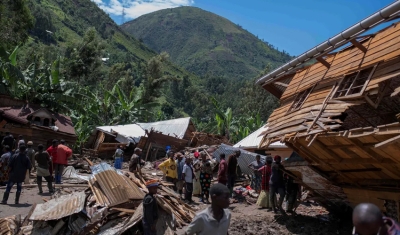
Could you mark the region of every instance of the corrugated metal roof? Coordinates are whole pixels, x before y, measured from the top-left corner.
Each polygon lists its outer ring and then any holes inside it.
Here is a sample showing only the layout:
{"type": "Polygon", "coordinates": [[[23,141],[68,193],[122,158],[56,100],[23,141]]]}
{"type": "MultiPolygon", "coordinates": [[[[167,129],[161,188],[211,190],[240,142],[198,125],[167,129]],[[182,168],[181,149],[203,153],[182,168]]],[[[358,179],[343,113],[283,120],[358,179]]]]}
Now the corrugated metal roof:
{"type": "Polygon", "coordinates": [[[161,132],[165,135],[167,135],[175,137],[181,139],[183,139],[188,128],[190,123],[190,117],[186,117],[188,118],[182,118],[163,121],[148,123],[136,123],[139,125],[145,130],[151,131],[152,127],[155,131],[161,132]]]}
{"type": "Polygon", "coordinates": [[[112,206],[120,204],[126,202],[130,199],[143,199],[144,194],[137,186],[137,185],[130,181],[125,175],[121,175],[116,172],[114,168],[109,165],[105,163],[101,163],[92,167],[91,168],[93,174],[91,179],[89,180],[89,184],[92,189],[93,193],[95,194],[97,203],[104,206],[112,206]]]}
{"type": "MultiPolygon", "coordinates": [[[[256,155],[259,155],[259,154],[254,153],[244,150],[227,145],[223,144],[221,144],[217,150],[213,153],[213,157],[220,161],[219,157],[221,153],[224,153],[226,157],[225,159],[228,161],[228,156],[235,153],[235,151],[239,150],[241,151],[241,155],[238,159],[238,164],[242,172],[249,175],[253,173],[253,172],[248,166],[251,162],[256,161],[256,155]]],[[[266,161],[265,160],[266,156],[261,155],[260,154],[262,163],[266,161]]]]}
{"type": "Polygon", "coordinates": [[[55,220],[77,213],[83,210],[86,197],[86,195],[84,191],[80,192],[77,192],[67,195],[62,196],[48,201],[42,204],[38,204],[30,217],[30,220],[42,220],[46,221],[51,220],[55,220]]]}
{"type": "Polygon", "coordinates": [[[140,137],[145,135],[145,131],[137,124],[129,124],[127,125],[105,126],[96,127],[96,129],[110,134],[114,134],[116,133],[126,138],[129,137],[135,138],[139,139],[140,137]]]}
{"type": "Polygon", "coordinates": [[[19,226],[17,221],[21,219],[19,215],[19,217],[18,219],[16,215],[12,215],[14,216],[11,216],[3,218],[0,219],[0,234],[16,234],[18,230],[19,226]]]}
{"type": "MultiPolygon", "coordinates": [[[[263,132],[269,129],[268,128],[264,126],[260,128],[252,133],[248,136],[237,143],[232,147],[241,148],[258,148],[259,145],[262,140],[263,137],[262,132],[263,132]]],[[[276,142],[274,142],[269,145],[269,148],[287,148],[287,146],[285,144],[278,141],[276,142]]]]}

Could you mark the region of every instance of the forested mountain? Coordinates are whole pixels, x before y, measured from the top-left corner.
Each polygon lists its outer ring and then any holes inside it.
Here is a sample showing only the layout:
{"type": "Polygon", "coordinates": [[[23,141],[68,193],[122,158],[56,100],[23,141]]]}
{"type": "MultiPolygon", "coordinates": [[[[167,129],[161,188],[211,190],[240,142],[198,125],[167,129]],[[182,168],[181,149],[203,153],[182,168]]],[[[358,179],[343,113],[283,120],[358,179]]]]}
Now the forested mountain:
{"type": "MultiPolygon", "coordinates": [[[[192,27],[199,27],[198,34],[194,30],[188,33],[197,34],[193,37],[187,37],[187,43],[181,38],[167,40],[160,31],[160,48],[153,48],[156,52],[146,46],[144,37],[137,39],[124,31],[91,0],[5,0],[0,2],[0,92],[70,115],[74,122],[79,144],[84,142],[95,126],[162,120],[190,115],[199,130],[226,135],[234,143],[262,125],[277,104],[277,100],[254,84],[254,78],[290,58],[286,53],[277,51],[251,34],[223,18],[196,8],[185,7],[161,12],[172,11],[172,20],[177,15],[186,15],[191,12],[188,21],[192,27]],[[201,25],[206,26],[210,36],[208,40],[204,40],[204,31],[201,25]],[[184,50],[177,50],[180,42],[184,50]]],[[[148,24],[153,26],[156,31],[161,29],[150,18],[148,24]]],[[[186,26],[178,22],[175,29],[186,26]]],[[[176,21],[166,21],[166,27],[176,21]]],[[[185,33],[175,31],[184,38],[185,33]]]]}
{"type": "MultiPolygon", "coordinates": [[[[26,1],[34,19],[34,27],[29,30],[30,38],[21,51],[22,57],[20,62],[24,64],[31,62],[29,58],[24,58],[25,55],[32,55],[32,52],[39,53],[47,60],[53,60],[58,56],[63,56],[70,57],[75,47],[83,41],[88,30],[92,29],[96,35],[98,56],[104,58],[106,67],[111,67],[119,63],[132,62],[139,65],[156,55],[154,51],[150,49],[138,40],[126,33],[103,11],[93,2],[89,0],[67,0],[63,1],[53,0],[31,0],[26,1]],[[24,59],[28,59],[27,63],[24,59]]],[[[166,72],[182,77],[190,74],[171,63],[167,63],[166,68],[166,72]]],[[[106,73],[90,73],[87,78],[89,83],[96,82],[109,78],[106,73]]]]}
{"type": "Polygon", "coordinates": [[[244,29],[239,25],[233,23],[227,19],[213,13],[194,7],[185,7],[187,6],[162,10],[144,15],[126,23],[121,26],[123,30],[133,35],[152,49],[158,52],[165,51],[169,53],[172,61],[192,72],[200,76],[226,77],[231,79],[240,78],[250,79],[255,76],[269,64],[274,67],[287,61],[291,58],[289,54],[279,51],[272,46],[258,38],[244,29]]]}

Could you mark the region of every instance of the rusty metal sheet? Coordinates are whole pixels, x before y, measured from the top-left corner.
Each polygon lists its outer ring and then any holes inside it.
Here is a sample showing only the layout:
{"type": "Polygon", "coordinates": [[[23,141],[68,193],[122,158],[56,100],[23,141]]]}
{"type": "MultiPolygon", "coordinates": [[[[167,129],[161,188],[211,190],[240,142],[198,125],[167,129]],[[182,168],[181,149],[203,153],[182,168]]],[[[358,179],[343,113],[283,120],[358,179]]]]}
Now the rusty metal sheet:
{"type": "Polygon", "coordinates": [[[77,213],[83,210],[86,197],[85,192],[76,192],[69,195],[65,195],[48,201],[42,204],[38,204],[30,217],[30,220],[42,220],[46,221],[51,220],[55,220],[77,213]]]}
{"type": "Polygon", "coordinates": [[[89,180],[89,184],[91,187],[97,199],[97,202],[105,206],[114,206],[126,202],[131,199],[135,199],[140,200],[144,198],[144,193],[132,182],[124,175],[120,174],[113,168],[109,165],[105,163],[101,163],[92,167],[91,167],[93,174],[91,180],[89,180]]]}
{"type": "Polygon", "coordinates": [[[0,233],[3,234],[16,234],[19,228],[20,220],[20,216],[14,216],[16,215],[12,216],[11,216],[3,218],[0,219],[0,233]]]}

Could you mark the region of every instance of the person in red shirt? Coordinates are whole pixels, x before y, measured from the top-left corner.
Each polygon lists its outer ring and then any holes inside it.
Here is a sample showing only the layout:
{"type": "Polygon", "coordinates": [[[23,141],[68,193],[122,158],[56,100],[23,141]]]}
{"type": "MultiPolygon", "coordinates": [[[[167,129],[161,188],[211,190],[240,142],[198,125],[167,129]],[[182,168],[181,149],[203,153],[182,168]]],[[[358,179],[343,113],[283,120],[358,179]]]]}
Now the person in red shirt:
{"type": "Polygon", "coordinates": [[[271,169],[272,159],[271,157],[267,157],[265,165],[257,170],[257,171],[261,173],[262,175],[261,191],[258,199],[256,204],[263,209],[266,208],[270,211],[272,210],[269,198],[269,184],[270,178],[272,171],[271,169]]]}
{"type": "Polygon", "coordinates": [[[50,166],[50,173],[51,177],[53,175],[53,171],[55,168],[54,162],[55,162],[57,158],[57,154],[58,140],[54,139],[52,142],[52,145],[46,150],[51,157],[51,160],[52,164],[50,166]]]}
{"type": "Polygon", "coordinates": [[[220,155],[220,160],[218,174],[218,183],[220,183],[226,185],[228,181],[227,174],[227,170],[228,166],[226,161],[225,158],[225,154],[223,153],[221,154],[220,155]]]}
{"type": "Polygon", "coordinates": [[[66,144],[64,140],[61,140],[59,145],[57,147],[57,157],[55,161],[54,159],[56,182],[56,184],[60,184],[62,183],[61,181],[62,175],[65,165],[69,164],[68,163],[68,157],[69,159],[72,155],[72,150],[68,147],[64,144],[66,144]]]}

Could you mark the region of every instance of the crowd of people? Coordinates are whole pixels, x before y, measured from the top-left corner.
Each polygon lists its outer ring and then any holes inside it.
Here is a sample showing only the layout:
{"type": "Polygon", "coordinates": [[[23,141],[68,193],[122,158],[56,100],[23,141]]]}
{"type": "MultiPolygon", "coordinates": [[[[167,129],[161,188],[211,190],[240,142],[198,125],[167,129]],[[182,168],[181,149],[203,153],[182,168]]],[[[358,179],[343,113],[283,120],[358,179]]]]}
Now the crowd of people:
{"type": "Polygon", "coordinates": [[[7,204],[7,203],[11,189],[16,183],[17,189],[15,196],[15,204],[19,204],[20,197],[23,183],[29,183],[29,178],[35,171],[39,194],[43,194],[42,183],[43,178],[46,180],[49,193],[54,193],[53,181],[56,184],[62,184],[62,174],[65,166],[68,162],[68,158],[72,157],[72,150],[66,144],[65,140],[53,140],[52,145],[45,150],[45,147],[41,144],[37,145],[36,150],[32,141],[25,142],[23,136],[19,135],[17,140],[7,131],[5,136],[2,140],[1,145],[3,152],[0,158],[0,185],[6,185],[6,189],[3,195],[2,204],[7,204]]]}

